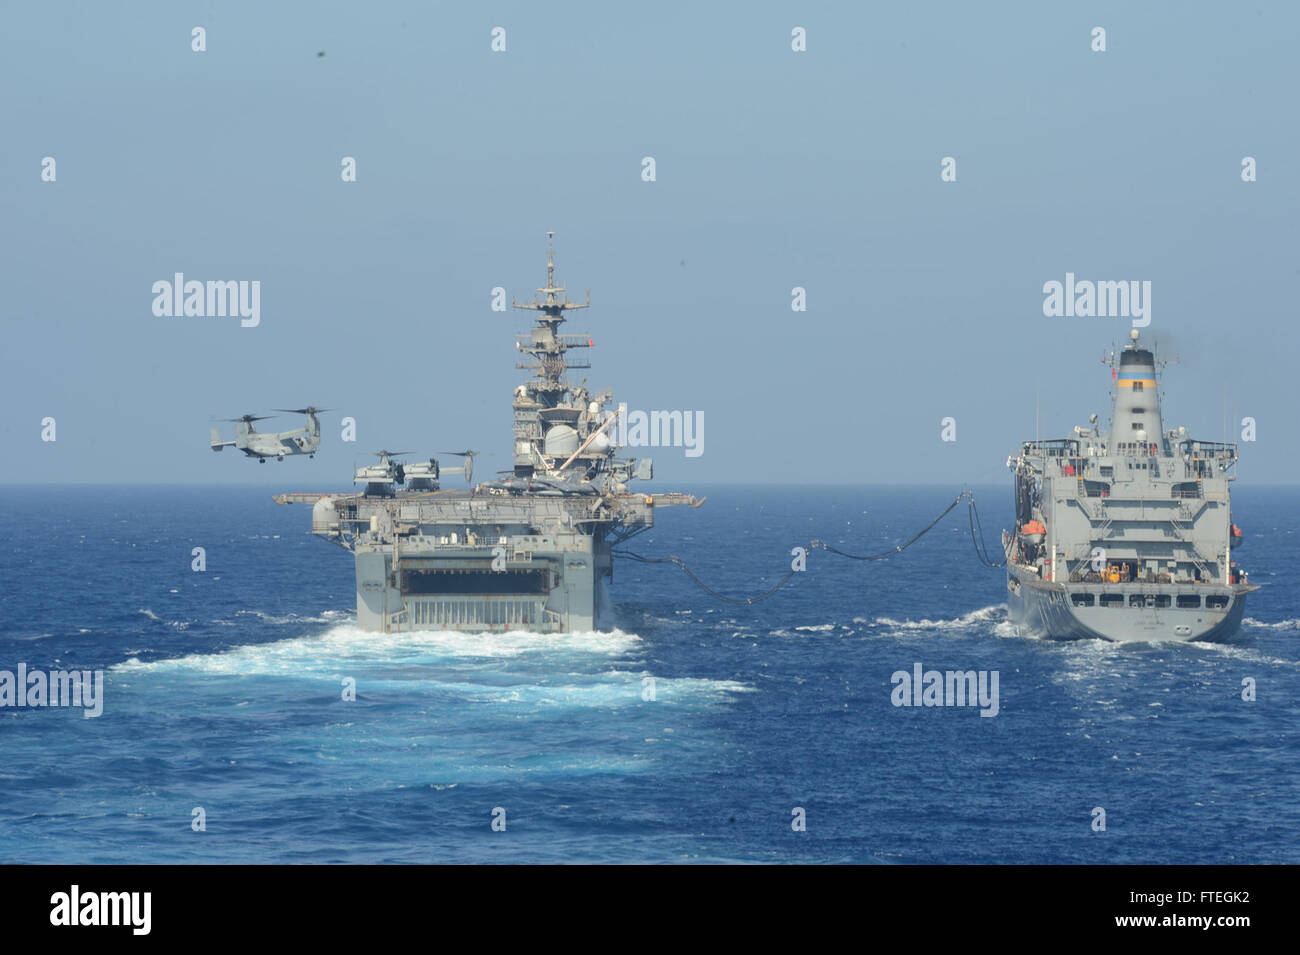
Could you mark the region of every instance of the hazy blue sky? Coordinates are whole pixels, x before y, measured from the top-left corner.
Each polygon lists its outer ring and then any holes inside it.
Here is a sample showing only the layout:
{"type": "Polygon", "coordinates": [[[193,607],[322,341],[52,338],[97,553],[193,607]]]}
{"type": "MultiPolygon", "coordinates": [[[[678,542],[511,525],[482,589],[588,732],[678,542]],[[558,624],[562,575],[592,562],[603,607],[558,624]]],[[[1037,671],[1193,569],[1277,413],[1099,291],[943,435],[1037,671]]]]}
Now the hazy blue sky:
{"type": "Polygon", "coordinates": [[[1296,408],[1300,136],[1296,121],[1300,15],[1295,4],[766,4],[98,3],[6,3],[0,46],[0,187],[3,347],[0,482],[250,482],[305,489],[347,488],[360,453],[388,445],[425,451],[470,446],[493,452],[479,471],[508,467],[516,333],[529,327],[526,313],[490,311],[493,286],[525,299],[545,276],[545,230],[555,230],[559,277],[594,304],[567,328],[595,336],[589,382],[637,408],[703,411],[705,454],[656,449],[657,488],[728,480],[961,484],[1005,480],[1004,457],[1035,430],[1035,394],[1044,437],[1108,412],[1110,374],[1098,358],[1130,328],[1125,318],[1044,318],[1042,284],[1065,278],[1152,281],[1152,336],[1183,360],[1166,374],[1165,422],[1217,440],[1246,414],[1258,419],[1258,441],[1243,446],[1242,481],[1294,482],[1300,426],[1296,408]],[[207,450],[209,419],[308,403],[330,407],[321,455],[269,464],[207,450]],[[261,322],[153,316],[151,285],[180,271],[189,279],[261,281],[261,322]],[[339,442],[338,418],[357,418],[358,444],[339,442]],[[791,287],[807,288],[808,311],[791,312],[791,287]],[[57,442],[40,441],[42,417],[57,418],[57,442]],[[340,181],[342,157],[356,157],[358,181],[340,181]],[[1242,157],[1256,157],[1259,181],[1242,182],[1242,157]],[[957,182],[939,181],[944,156],[957,159],[957,182]],[[207,29],[207,52],[191,51],[192,27],[207,29]],[[944,416],[957,419],[957,441],[939,440],[944,416]],[[657,182],[641,181],[642,157],[656,158],[657,182]],[[1106,28],[1107,52],[1092,52],[1092,27],[1106,28]],[[791,51],[793,27],[807,29],[807,52],[791,51]],[[44,156],[56,158],[57,181],[41,181],[44,156]],[[506,52],[490,51],[495,26],[506,28],[506,52]]]}

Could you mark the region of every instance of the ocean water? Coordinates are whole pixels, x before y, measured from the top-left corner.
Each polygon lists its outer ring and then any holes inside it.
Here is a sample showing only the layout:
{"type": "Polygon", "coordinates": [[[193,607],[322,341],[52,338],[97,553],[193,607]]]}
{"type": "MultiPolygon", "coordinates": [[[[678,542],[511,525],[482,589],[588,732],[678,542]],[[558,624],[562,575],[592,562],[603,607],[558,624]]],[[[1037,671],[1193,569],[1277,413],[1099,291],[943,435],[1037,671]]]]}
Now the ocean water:
{"type": "MultiPolygon", "coordinates": [[[[93,720],[72,709],[0,708],[0,862],[445,862],[1299,863],[1300,490],[1241,486],[1234,493],[1234,517],[1247,534],[1238,558],[1263,588],[1250,599],[1245,627],[1231,643],[1126,645],[1016,638],[1005,620],[1003,573],[977,563],[961,507],[906,553],[884,562],[856,563],[815,549],[788,587],[755,606],[729,604],[701,592],[675,567],[618,561],[612,591],[616,629],[564,635],[365,634],[355,629],[351,555],[309,536],[310,508],[274,505],[266,488],[0,488],[0,669],[105,669],[104,713],[93,720]],[[972,707],[894,707],[891,674],[923,668],[998,671],[1000,712],[990,719],[972,707]],[[206,572],[191,571],[193,547],[206,548],[206,572]],[[1106,831],[1092,831],[1093,808],[1106,810],[1106,831]],[[204,809],[206,832],[191,829],[194,808],[204,809]],[[1255,680],[1257,700],[1242,701],[1245,678],[1255,680]],[[806,815],[806,832],[791,828],[796,807],[806,815]],[[346,679],[356,680],[356,701],[342,699],[346,679]],[[505,831],[490,825],[504,809],[505,831]]],[[[711,587],[740,596],[764,591],[789,570],[792,548],[817,537],[854,552],[881,551],[931,521],[959,489],[712,487],[703,509],[669,509],[627,547],[647,555],[679,554],[711,587]]],[[[1008,490],[977,489],[990,547],[1010,518],[1008,490]]]]}

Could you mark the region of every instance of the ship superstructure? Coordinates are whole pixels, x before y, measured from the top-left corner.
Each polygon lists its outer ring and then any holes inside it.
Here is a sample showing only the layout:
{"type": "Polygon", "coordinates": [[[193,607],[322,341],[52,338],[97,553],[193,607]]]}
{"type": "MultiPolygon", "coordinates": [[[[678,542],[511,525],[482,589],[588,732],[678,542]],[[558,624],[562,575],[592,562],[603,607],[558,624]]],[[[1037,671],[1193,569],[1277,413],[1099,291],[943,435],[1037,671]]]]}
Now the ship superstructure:
{"type": "Polygon", "coordinates": [[[1110,430],[1101,429],[1094,414],[1088,427],[1076,427],[1069,438],[1027,441],[1007,462],[1015,476],[1015,531],[1004,535],[1010,617],[1019,632],[1062,638],[1102,638],[1115,641],[1223,639],[1239,629],[1247,594],[1257,589],[1231,558],[1243,536],[1232,521],[1229,489],[1238,455],[1236,444],[1196,440],[1183,428],[1165,430],[1161,410],[1155,353],[1143,345],[1135,328],[1126,347],[1110,357],[1114,387],[1110,430]]]}
{"type": "Polygon", "coordinates": [[[617,413],[608,409],[612,393],[593,394],[569,377],[570,368],[588,368],[590,363],[569,361],[568,351],[593,345],[590,336],[561,333],[566,311],[590,306],[569,301],[564,287],[556,284],[554,250],[548,241],[547,281],[536,300],[513,305],[536,314],[533,329],[517,337],[517,349],[530,358],[517,366],[535,373],[513,392],[513,469],[496,479],[465,489],[442,489],[440,476],[454,470],[471,479],[474,452],[454,452],[466,458],[464,468],[440,467],[436,457],[404,466],[398,452],[380,452],[380,463],[359,469],[354,480],[365,487],[360,494],[280,494],[277,502],[314,501],[312,531],[355,554],[358,627],[383,632],[417,629],[566,632],[599,628],[604,610],[603,582],[612,578],[611,546],[653,526],[655,507],[702,503],[685,494],[638,495],[627,488],[632,479],[648,480],[654,475],[650,459],[620,459],[613,428],[617,413]]]}

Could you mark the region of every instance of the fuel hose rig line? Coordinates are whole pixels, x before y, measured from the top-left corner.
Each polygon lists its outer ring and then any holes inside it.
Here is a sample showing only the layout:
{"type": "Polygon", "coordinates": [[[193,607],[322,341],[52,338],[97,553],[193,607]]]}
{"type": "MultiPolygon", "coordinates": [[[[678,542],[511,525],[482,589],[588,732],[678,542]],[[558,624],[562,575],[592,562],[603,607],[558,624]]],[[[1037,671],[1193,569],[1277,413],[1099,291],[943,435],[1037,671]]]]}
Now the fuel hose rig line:
{"type": "MultiPolygon", "coordinates": [[[[970,532],[977,558],[985,567],[996,568],[1005,566],[1005,561],[995,561],[990,556],[983,537],[982,527],[972,491],[966,489],[961,492],[948,507],[932,521],[907,540],[886,551],[874,554],[853,554],[830,545],[819,539],[811,540],[808,550],[819,549],[850,559],[861,561],[875,561],[887,559],[901,553],[934,528],[963,501],[967,501],[970,532]]],[[[648,557],[629,550],[611,550],[613,555],[648,564],[674,564],[703,591],[721,600],[735,604],[750,605],[766,599],[786,586],[798,571],[792,569],[776,584],[763,593],[748,597],[737,597],[724,594],[707,585],[678,556],[648,557]]]]}
{"type": "Polygon", "coordinates": [[[968,508],[971,538],[975,548],[977,559],[986,567],[993,569],[1001,568],[1006,566],[1005,554],[1003,560],[995,560],[990,556],[984,539],[982,527],[973,495],[969,497],[968,508]]]}
{"type": "Polygon", "coordinates": [[[791,570],[774,586],[760,595],[744,598],[728,596],[708,586],[694,574],[680,558],[675,555],[656,558],[648,557],[625,550],[612,550],[613,555],[630,559],[640,563],[653,564],[672,563],[680,569],[703,591],[723,601],[738,604],[754,604],[774,594],[789,582],[797,571],[791,570]]]}

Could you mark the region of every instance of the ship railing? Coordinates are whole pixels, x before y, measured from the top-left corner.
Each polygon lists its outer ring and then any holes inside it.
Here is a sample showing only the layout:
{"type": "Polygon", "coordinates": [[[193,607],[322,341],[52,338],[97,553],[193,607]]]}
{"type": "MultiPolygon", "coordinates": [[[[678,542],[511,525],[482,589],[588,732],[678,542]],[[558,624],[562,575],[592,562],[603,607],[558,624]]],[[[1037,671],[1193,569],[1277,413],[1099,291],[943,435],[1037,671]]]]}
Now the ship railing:
{"type": "Polygon", "coordinates": [[[1090,469],[1076,469],[1074,475],[1063,472],[1063,476],[1077,478],[1077,485],[1076,492],[1078,497],[1098,499],[1108,497],[1111,489],[1111,479],[1098,479],[1090,469]]]}
{"type": "Polygon", "coordinates": [[[1115,446],[1115,453],[1121,456],[1146,457],[1164,457],[1164,452],[1160,443],[1147,441],[1141,442],[1128,441],[1126,442],[1117,442],[1115,446]]]}
{"type": "Polygon", "coordinates": [[[1050,458],[1078,458],[1079,439],[1069,438],[1066,439],[1047,439],[1024,442],[1022,447],[1023,453],[1040,455],[1050,458]]]}
{"type": "MultiPolygon", "coordinates": [[[[592,346],[593,340],[589,334],[568,333],[564,334],[555,334],[554,341],[566,348],[583,348],[592,346]]],[[[531,353],[535,351],[547,349],[547,342],[535,340],[532,333],[521,333],[516,335],[516,343],[522,351],[531,353]]]]}
{"type": "MultiPolygon", "coordinates": [[[[1166,572],[1161,572],[1153,574],[1148,572],[1135,577],[1131,576],[1121,576],[1120,584],[1153,585],[1170,585],[1191,586],[1196,584],[1213,583],[1209,581],[1199,581],[1166,572]]],[[[1070,583],[1103,584],[1112,584],[1107,574],[1087,568],[1073,571],[1070,575],[1070,583]]]]}
{"type": "Polygon", "coordinates": [[[470,548],[478,549],[504,547],[506,560],[514,561],[532,561],[533,552],[529,549],[511,548],[508,537],[477,537],[472,541],[459,537],[456,542],[443,542],[432,536],[425,536],[419,549],[438,551],[443,550],[460,552],[470,548]]]}
{"type": "Polygon", "coordinates": [[[1091,505],[1091,509],[1090,516],[1096,524],[1095,530],[1100,530],[1109,527],[1114,519],[1114,515],[1105,502],[1108,499],[1097,497],[1091,505]]]}
{"type": "MultiPolygon", "coordinates": [[[[1147,574],[1134,578],[1121,579],[1120,584],[1139,585],[1170,585],[1184,587],[1217,587],[1221,585],[1216,579],[1204,576],[1198,579],[1165,573],[1147,574]]],[[[1070,574],[1069,583],[1088,584],[1113,585],[1106,575],[1089,570],[1090,571],[1075,571],[1070,574]]]]}
{"type": "Polygon", "coordinates": [[[1185,455],[1202,459],[1225,459],[1236,460],[1238,456],[1237,444],[1230,442],[1219,442],[1207,441],[1185,438],[1179,442],[1179,449],[1185,455]]]}
{"type": "Polygon", "coordinates": [[[472,542],[459,536],[456,542],[443,542],[432,536],[424,536],[419,549],[424,550],[440,550],[461,551],[467,548],[494,548],[500,546],[505,546],[507,559],[531,559],[531,551],[510,550],[507,538],[487,537],[476,537],[472,542]]]}
{"type": "Polygon", "coordinates": [[[1216,579],[1217,575],[1213,574],[1201,559],[1196,549],[1195,542],[1192,536],[1193,526],[1183,522],[1192,520],[1188,505],[1180,504],[1180,517],[1171,519],[1170,525],[1181,542],[1188,545],[1188,558],[1200,572],[1203,578],[1216,579]]]}
{"type": "MultiPolygon", "coordinates": [[[[558,355],[552,356],[548,355],[544,363],[540,362],[532,362],[516,363],[516,369],[538,371],[562,371],[566,368],[573,369],[592,368],[590,362],[586,360],[571,360],[558,355]]],[[[538,376],[532,380],[538,384],[545,384],[544,378],[538,376]]]]}

